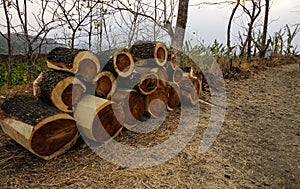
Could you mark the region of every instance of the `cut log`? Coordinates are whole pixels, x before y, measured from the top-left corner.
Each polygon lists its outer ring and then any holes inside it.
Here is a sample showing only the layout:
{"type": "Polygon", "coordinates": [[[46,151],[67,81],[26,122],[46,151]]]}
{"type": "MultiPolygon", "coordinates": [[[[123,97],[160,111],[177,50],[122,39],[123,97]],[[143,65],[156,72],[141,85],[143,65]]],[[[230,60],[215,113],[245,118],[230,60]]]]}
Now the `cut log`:
{"type": "Polygon", "coordinates": [[[78,131],[74,119],[69,115],[60,111],[55,108],[44,103],[31,96],[18,95],[4,102],[1,107],[4,113],[4,118],[0,120],[3,131],[13,139],[24,147],[36,155],[46,160],[48,160],[61,154],[72,147],[76,142],[78,138],[78,131]]]}
{"type": "Polygon", "coordinates": [[[92,81],[92,80],[100,70],[100,64],[98,58],[91,52],[86,50],[80,49],[70,49],[62,47],[57,47],[50,52],[47,57],[47,66],[50,68],[57,70],[61,70],[69,72],[74,74],[81,79],[88,82],[92,81]]]}
{"type": "Polygon", "coordinates": [[[180,89],[178,84],[174,83],[169,83],[167,87],[166,88],[167,98],[168,96],[167,108],[170,112],[171,111],[175,108],[180,104],[180,89]]]}
{"type": "Polygon", "coordinates": [[[198,97],[200,97],[202,93],[202,79],[200,78],[194,77],[196,76],[192,77],[191,76],[189,77],[193,84],[196,90],[198,97]]]}
{"type": "Polygon", "coordinates": [[[168,59],[167,60],[173,68],[174,70],[176,66],[177,68],[176,61],[176,54],[174,52],[170,51],[168,53],[168,59]]]}
{"type": "Polygon", "coordinates": [[[158,42],[140,41],[136,43],[130,48],[130,49],[135,61],[135,65],[141,67],[152,67],[163,66],[166,64],[168,56],[168,50],[165,44],[158,42]]]}
{"type": "Polygon", "coordinates": [[[153,72],[157,74],[158,78],[158,84],[163,86],[167,86],[168,82],[168,75],[167,71],[165,67],[156,67],[158,68],[154,68],[149,72],[153,72]]]}
{"type": "Polygon", "coordinates": [[[111,72],[107,71],[104,71],[100,73],[94,78],[95,88],[95,95],[101,98],[110,99],[111,99],[111,97],[114,93],[116,90],[117,86],[115,80],[116,80],[114,76],[111,72]]]}
{"type": "Polygon", "coordinates": [[[97,56],[102,63],[103,67],[102,71],[108,71],[112,72],[115,78],[119,77],[117,76],[124,77],[128,77],[133,72],[134,68],[134,60],[130,52],[126,49],[120,49],[113,52],[111,51],[107,51],[97,54],[97,56]]]}
{"type": "Polygon", "coordinates": [[[81,99],[82,93],[86,91],[85,85],[73,75],[73,74],[61,71],[49,71],[47,72],[42,72],[38,78],[34,82],[34,94],[40,99],[48,104],[53,105],[62,111],[69,113],[73,112],[72,107],[81,99]]]}
{"type": "Polygon", "coordinates": [[[159,118],[163,116],[166,110],[168,102],[168,99],[165,88],[163,87],[159,87],[151,94],[146,96],[145,99],[145,111],[149,114],[154,118],[159,118]]]}
{"type": "Polygon", "coordinates": [[[130,129],[134,127],[137,123],[137,122],[142,120],[144,114],[145,108],[144,98],[138,91],[134,90],[117,90],[112,97],[112,101],[122,106],[123,108],[124,113],[125,117],[124,126],[125,128],[130,129]]]}
{"type": "Polygon", "coordinates": [[[168,79],[169,82],[180,83],[180,82],[182,79],[184,74],[182,70],[178,67],[174,67],[169,63],[167,66],[166,71],[167,69],[168,79]]]}
{"type": "Polygon", "coordinates": [[[107,142],[118,135],[122,129],[122,125],[124,122],[124,113],[121,106],[108,100],[100,98],[90,95],[85,95],[77,105],[74,112],[74,117],[79,127],[78,128],[82,136],[94,141],[99,142],[107,142]]]}
{"type": "Polygon", "coordinates": [[[158,77],[156,73],[151,72],[146,74],[142,74],[135,72],[133,72],[132,75],[126,78],[123,78],[117,79],[117,85],[119,89],[134,89],[138,90],[141,94],[146,95],[148,95],[154,92],[156,89],[158,85],[158,77]]]}
{"type": "Polygon", "coordinates": [[[184,76],[179,84],[181,95],[181,100],[187,105],[196,105],[198,102],[199,97],[195,86],[194,85],[194,84],[188,76],[184,76]]]}

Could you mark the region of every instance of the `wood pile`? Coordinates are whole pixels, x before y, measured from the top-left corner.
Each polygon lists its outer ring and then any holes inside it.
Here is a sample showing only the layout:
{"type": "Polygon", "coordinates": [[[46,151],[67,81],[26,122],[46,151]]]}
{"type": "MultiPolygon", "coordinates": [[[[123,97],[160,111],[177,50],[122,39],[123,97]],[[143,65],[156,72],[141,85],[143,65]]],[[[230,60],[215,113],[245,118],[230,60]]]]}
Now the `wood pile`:
{"type": "Polygon", "coordinates": [[[105,143],[117,136],[124,127],[128,129],[137,126],[139,121],[145,121],[148,117],[158,118],[177,107],[184,101],[191,105],[198,103],[198,98],[201,94],[202,86],[202,81],[188,73],[184,73],[180,68],[176,66],[174,55],[170,54],[165,44],[158,42],[138,42],[128,49],[119,49],[112,51],[107,51],[96,54],[82,49],[55,48],[48,54],[46,62],[51,71],[41,73],[33,84],[34,94],[31,96],[19,95],[5,101],[1,107],[4,118],[0,120],[3,131],[20,144],[33,153],[42,158],[47,160],[65,152],[74,145],[79,135],[96,142],[105,143]]]}

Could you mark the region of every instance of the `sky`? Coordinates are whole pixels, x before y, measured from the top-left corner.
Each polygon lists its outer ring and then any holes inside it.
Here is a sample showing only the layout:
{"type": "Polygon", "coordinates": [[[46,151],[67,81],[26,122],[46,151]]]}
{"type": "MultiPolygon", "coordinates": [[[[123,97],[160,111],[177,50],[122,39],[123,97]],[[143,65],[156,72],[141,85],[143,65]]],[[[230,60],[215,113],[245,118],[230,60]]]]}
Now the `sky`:
{"type": "MultiPolygon", "coordinates": [[[[194,31],[197,38],[203,40],[208,44],[212,43],[216,39],[225,44],[226,42],[226,31],[228,22],[233,6],[207,6],[193,6],[189,7],[188,28],[188,35],[193,35],[194,31]]],[[[273,36],[275,32],[276,32],[285,25],[288,24],[292,26],[298,23],[300,24],[300,0],[272,0],[272,3],[270,11],[269,26],[269,35],[273,36]]],[[[242,21],[238,18],[236,18],[232,27],[232,43],[236,42],[238,34],[238,29],[241,29],[240,25],[242,21]]],[[[300,52],[300,32],[294,40],[294,44],[298,44],[298,49],[300,52]]],[[[198,1],[196,0],[190,0],[190,5],[198,1]]]]}
{"type": "MultiPolygon", "coordinates": [[[[207,44],[211,44],[216,38],[218,42],[225,44],[226,42],[226,33],[227,25],[233,6],[224,5],[222,6],[216,6],[207,5],[203,6],[190,6],[189,11],[187,29],[187,36],[194,39],[196,41],[203,40],[207,44]]],[[[270,16],[269,35],[273,36],[275,32],[276,32],[286,24],[293,25],[300,22],[300,0],[271,0],[272,3],[270,11],[270,16]]],[[[234,21],[232,28],[232,43],[237,43],[238,30],[241,30],[241,20],[244,20],[244,24],[248,23],[245,19],[237,18],[234,21]]],[[[298,46],[298,51],[300,51],[300,32],[296,37],[293,44],[298,46]]],[[[190,5],[193,5],[199,2],[204,2],[197,0],[190,0],[190,5]]],[[[1,8],[0,15],[0,19],[2,23],[4,17],[3,13],[1,8]]],[[[29,11],[34,9],[34,5],[29,4],[29,11]]],[[[214,2],[213,0],[208,2],[214,2]]],[[[238,12],[237,15],[241,15],[238,12]]],[[[263,15],[264,9],[262,13],[263,15]]]]}

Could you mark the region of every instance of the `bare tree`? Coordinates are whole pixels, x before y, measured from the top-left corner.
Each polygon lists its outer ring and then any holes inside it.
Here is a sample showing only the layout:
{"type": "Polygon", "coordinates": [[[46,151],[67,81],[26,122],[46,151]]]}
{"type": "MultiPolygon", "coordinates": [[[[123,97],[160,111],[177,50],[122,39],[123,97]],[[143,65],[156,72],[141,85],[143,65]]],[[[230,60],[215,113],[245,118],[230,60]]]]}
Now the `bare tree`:
{"type": "Polygon", "coordinates": [[[31,81],[32,79],[32,71],[34,59],[34,53],[44,42],[49,32],[55,27],[54,23],[56,22],[54,15],[57,10],[55,8],[50,10],[49,7],[50,1],[46,0],[36,1],[35,2],[31,1],[30,2],[25,0],[22,2],[17,0],[13,2],[13,6],[17,12],[19,23],[19,25],[12,27],[16,32],[20,33],[19,30],[21,30],[22,38],[24,38],[26,46],[26,52],[28,63],[28,80],[31,81]],[[35,9],[37,10],[32,12],[34,19],[31,24],[28,21],[28,3],[36,3],[35,5],[39,8],[35,9]]]}
{"type": "Polygon", "coordinates": [[[270,41],[269,39],[267,44],[267,38],[269,17],[270,4],[270,0],[265,0],[265,12],[263,28],[261,43],[260,52],[260,58],[261,60],[264,56],[269,45],[270,41]]]}
{"type": "Polygon", "coordinates": [[[240,56],[243,56],[247,45],[247,60],[250,61],[251,59],[252,45],[253,37],[252,35],[254,27],[254,24],[256,20],[259,16],[261,12],[261,0],[251,0],[251,5],[252,3],[251,10],[250,10],[244,5],[246,4],[240,3],[240,4],[243,8],[244,11],[249,18],[250,19],[248,24],[247,31],[246,39],[244,44],[242,47],[240,54],[240,56]]]}
{"type": "Polygon", "coordinates": [[[175,30],[175,34],[174,38],[173,45],[176,49],[182,50],[183,45],[184,41],[185,32],[187,23],[188,15],[189,0],[180,0],[179,2],[178,9],[176,26],[175,30]]]}
{"type": "Polygon", "coordinates": [[[8,73],[7,76],[7,82],[6,84],[8,89],[11,85],[12,68],[13,66],[13,54],[12,50],[11,33],[11,28],[10,21],[11,23],[11,18],[9,14],[9,6],[11,5],[10,2],[6,3],[6,0],[2,0],[3,9],[4,11],[6,24],[5,26],[7,31],[7,35],[6,35],[1,32],[0,31],[1,36],[2,36],[6,39],[7,43],[7,51],[8,57],[6,65],[8,73]]]}
{"type": "Polygon", "coordinates": [[[60,11],[57,11],[56,14],[57,19],[61,22],[61,25],[66,26],[67,26],[67,29],[71,30],[71,35],[69,39],[70,41],[69,46],[72,48],[76,47],[75,46],[75,42],[78,32],[80,32],[81,31],[83,27],[89,26],[88,18],[91,18],[92,13],[93,9],[97,6],[98,2],[90,1],[86,4],[85,1],[77,0],[68,1],[56,0],[56,2],[58,6],[60,11]]]}
{"type": "Polygon", "coordinates": [[[232,63],[232,59],[230,58],[230,54],[232,50],[231,43],[231,28],[234,17],[235,14],[240,4],[240,0],[237,0],[236,3],[236,4],[231,13],[228,24],[227,29],[227,52],[226,52],[228,64],[228,69],[231,69],[232,63]]]}

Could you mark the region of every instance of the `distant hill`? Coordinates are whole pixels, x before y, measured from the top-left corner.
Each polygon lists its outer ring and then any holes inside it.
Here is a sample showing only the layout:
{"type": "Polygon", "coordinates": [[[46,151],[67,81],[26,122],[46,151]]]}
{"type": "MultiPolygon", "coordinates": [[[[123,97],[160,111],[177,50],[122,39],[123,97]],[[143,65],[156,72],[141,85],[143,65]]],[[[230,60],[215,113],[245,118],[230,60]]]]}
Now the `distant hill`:
{"type": "MultiPolygon", "coordinates": [[[[26,52],[26,42],[25,37],[23,34],[13,33],[11,36],[12,44],[13,54],[25,54],[26,52]]],[[[57,43],[54,39],[50,38],[46,38],[43,43],[41,47],[41,48],[36,50],[35,53],[39,53],[40,52],[44,54],[48,53],[54,48],[60,46],[64,46],[64,45],[57,43]]],[[[1,35],[0,36],[0,54],[7,54],[7,42],[5,38],[1,35]]],[[[33,45],[33,47],[37,47],[41,42],[42,40],[40,37],[33,45]]],[[[29,37],[32,39],[35,37],[31,36],[29,37]]]]}

